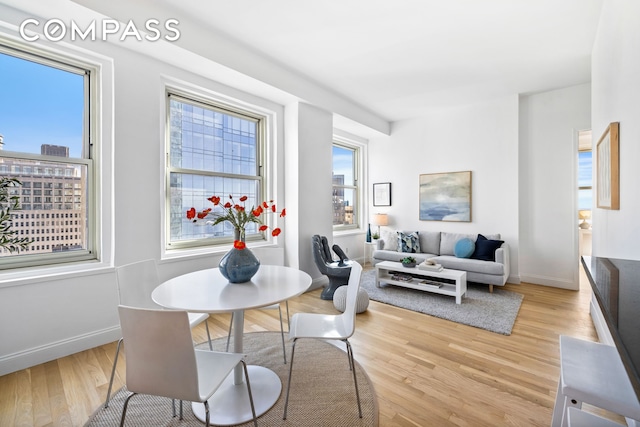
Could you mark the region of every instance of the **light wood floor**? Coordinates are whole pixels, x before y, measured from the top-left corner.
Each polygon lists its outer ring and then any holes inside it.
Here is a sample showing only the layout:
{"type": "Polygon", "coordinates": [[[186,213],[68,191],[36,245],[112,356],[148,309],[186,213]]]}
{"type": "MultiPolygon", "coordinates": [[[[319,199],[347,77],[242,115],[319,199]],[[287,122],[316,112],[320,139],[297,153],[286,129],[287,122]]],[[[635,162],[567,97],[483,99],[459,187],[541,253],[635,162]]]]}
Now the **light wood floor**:
{"type": "MultiPolygon", "coordinates": [[[[596,341],[597,336],[589,314],[590,287],[583,276],[581,291],[570,291],[529,284],[507,285],[506,288],[524,294],[524,300],[511,336],[505,336],[371,301],[368,311],[358,315],[356,332],[351,340],[356,358],[370,376],[378,396],[380,426],[549,426],[559,373],[558,337],[561,333],[596,341]]],[[[0,426],[82,426],[105,399],[116,343],[99,347],[0,377],[0,426]]],[[[317,290],[289,301],[291,312],[336,312],[331,301],[322,301],[317,290]]],[[[278,330],[277,310],[247,311],[244,331],[278,330]]],[[[217,337],[226,335],[229,317],[216,315],[209,318],[211,333],[217,337]]],[[[118,366],[115,390],[123,385],[125,369],[122,358],[118,366]]],[[[194,330],[194,339],[199,342],[207,340],[203,325],[194,330]]]]}

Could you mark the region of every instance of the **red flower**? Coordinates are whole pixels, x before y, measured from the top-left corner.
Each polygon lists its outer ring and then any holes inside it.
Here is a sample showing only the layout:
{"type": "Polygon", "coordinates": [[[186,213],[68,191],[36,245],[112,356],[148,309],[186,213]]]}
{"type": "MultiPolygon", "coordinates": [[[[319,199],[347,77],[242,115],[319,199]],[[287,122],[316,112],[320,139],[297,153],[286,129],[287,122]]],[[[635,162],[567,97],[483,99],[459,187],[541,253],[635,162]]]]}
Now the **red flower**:
{"type": "Polygon", "coordinates": [[[203,219],[208,215],[211,210],[211,208],[208,208],[197,214],[198,219],[203,219]]]}
{"type": "MultiPolygon", "coordinates": [[[[247,215],[246,201],[249,200],[249,196],[243,195],[238,198],[239,203],[236,203],[234,197],[230,193],[228,201],[222,205],[221,197],[217,196],[212,196],[206,199],[214,205],[214,208],[209,208],[198,211],[193,207],[186,212],[187,219],[195,222],[209,218],[208,224],[215,226],[224,222],[229,222],[236,230],[245,231],[249,223],[255,223],[259,232],[265,232],[272,227],[263,223],[262,214],[278,213],[274,200],[264,201],[255,207],[253,206],[247,211],[252,213],[247,215]]],[[[237,250],[246,248],[246,243],[239,241],[234,241],[234,246],[237,250]]],[[[275,228],[271,233],[274,237],[280,235],[282,231],[280,228],[275,228]]],[[[285,217],[286,213],[285,209],[281,210],[279,217],[285,217]]]]}

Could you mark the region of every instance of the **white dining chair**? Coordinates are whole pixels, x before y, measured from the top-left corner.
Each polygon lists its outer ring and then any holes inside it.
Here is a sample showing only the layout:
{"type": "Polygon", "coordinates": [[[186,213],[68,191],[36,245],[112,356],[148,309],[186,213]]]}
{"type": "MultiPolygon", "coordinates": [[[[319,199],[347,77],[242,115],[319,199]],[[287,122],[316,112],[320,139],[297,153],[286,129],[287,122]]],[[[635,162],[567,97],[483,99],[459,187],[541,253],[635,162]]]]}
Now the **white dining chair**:
{"type": "Polygon", "coordinates": [[[357,296],[360,286],[362,266],[355,261],[352,266],[348,284],[345,312],[339,315],[331,315],[312,313],[295,313],[291,319],[289,336],[293,341],[284,411],[283,419],[286,419],[289,399],[289,395],[292,378],[295,348],[298,339],[307,338],[326,340],[339,340],[345,342],[349,366],[353,375],[359,414],[362,419],[362,413],[357,382],[353,353],[351,345],[348,340],[353,334],[355,330],[357,296]]]}
{"type": "MultiPolygon", "coordinates": [[[[151,297],[151,293],[160,283],[155,260],[146,260],[129,264],[116,268],[117,285],[120,304],[139,308],[160,309],[161,307],[154,303],[151,297]]],[[[205,324],[210,350],[212,350],[212,344],[207,320],[209,316],[207,313],[188,313],[188,318],[191,329],[204,321],[205,324]]],[[[105,406],[107,409],[109,402],[116,368],[119,354],[123,339],[121,338],[118,342],[110,379],[105,406]]]]}
{"type": "Polygon", "coordinates": [[[145,309],[120,305],[118,309],[125,346],[126,358],[126,386],[131,393],[126,399],[123,407],[120,426],[124,426],[127,409],[131,398],[137,394],[144,394],[202,403],[205,405],[206,426],[210,426],[210,414],[208,400],[240,362],[243,367],[255,427],[257,420],[247,367],[243,354],[198,350],[193,347],[188,313],[184,311],[145,309]]]}

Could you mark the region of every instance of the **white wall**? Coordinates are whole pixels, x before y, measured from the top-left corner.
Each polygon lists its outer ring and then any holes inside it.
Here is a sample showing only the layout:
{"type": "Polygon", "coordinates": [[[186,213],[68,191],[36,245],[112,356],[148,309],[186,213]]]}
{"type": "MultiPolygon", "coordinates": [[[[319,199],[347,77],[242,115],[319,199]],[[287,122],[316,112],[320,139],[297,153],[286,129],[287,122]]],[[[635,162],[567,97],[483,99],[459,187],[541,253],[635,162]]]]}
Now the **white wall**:
{"type": "Polygon", "coordinates": [[[522,281],[570,289],[578,289],[579,284],[578,277],[579,258],[578,253],[577,200],[577,131],[590,129],[590,84],[578,86],[521,97],[520,104],[520,264],[520,274],[522,281]]]}
{"type": "Polygon", "coordinates": [[[592,55],[592,103],[593,139],[595,144],[610,122],[620,122],[620,210],[594,209],[593,220],[593,256],[640,260],[640,246],[637,242],[640,235],[640,224],[637,218],[640,211],[640,168],[638,164],[640,156],[640,55],[640,4],[637,0],[606,0],[603,6],[600,22],[592,55]]]}
{"type": "Polygon", "coordinates": [[[420,118],[393,123],[391,136],[372,139],[369,143],[369,194],[373,183],[382,182],[392,182],[392,207],[370,207],[370,215],[377,213],[388,213],[390,222],[389,230],[408,229],[490,234],[499,233],[511,248],[511,282],[518,282],[518,250],[519,246],[518,223],[518,97],[515,95],[474,105],[449,109],[420,118]],[[472,222],[419,221],[419,174],[461,171],[472,171],[472,222]]]}
{"type": "Polygon", "coordinates": [[[304,103],[286,105],[286,117],[287,127],[285,147],[286,180],[287,190],[286,197],[287,203],[296,206],[296,210],[289,213],[295,219],[288,226],[294,225],[286,231],[286,252],[287,264],[308,272],[314,280],[313,288],[324,282],[323,277],[315,265],[312,253],[311,238],[314,234],[331,236],[332,232],[332,134],[333,130],[331,113],[304,103]]]}

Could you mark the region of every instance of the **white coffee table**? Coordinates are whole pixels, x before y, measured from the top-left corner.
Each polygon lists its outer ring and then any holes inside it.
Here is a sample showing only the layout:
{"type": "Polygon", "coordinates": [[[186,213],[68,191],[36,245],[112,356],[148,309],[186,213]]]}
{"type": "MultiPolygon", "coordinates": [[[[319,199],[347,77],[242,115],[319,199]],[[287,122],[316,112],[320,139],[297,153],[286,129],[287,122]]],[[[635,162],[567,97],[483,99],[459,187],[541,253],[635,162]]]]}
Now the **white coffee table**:
{"type": "Polygon", "coordinates": [[[467,285],[466,272],[449,269],[444,269],[441,271],[422,270],[417,267],[410,268],[404,267],[401,262],[384,261],[376,264],[376,286],[378,287],[383,283],[435,293],[453,296],[456,298],[456,304],[461,304],[462,298],[465,294],[467,290],[467,285]],[[410,281],[403,281],[391,279],[394,273],[398,273],[409,274],[417,277],[410,281]],[[445,283],[439,279],[447,279],[455,282],[453,283],[445,283]]]}

